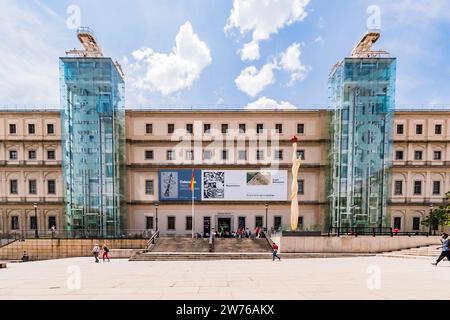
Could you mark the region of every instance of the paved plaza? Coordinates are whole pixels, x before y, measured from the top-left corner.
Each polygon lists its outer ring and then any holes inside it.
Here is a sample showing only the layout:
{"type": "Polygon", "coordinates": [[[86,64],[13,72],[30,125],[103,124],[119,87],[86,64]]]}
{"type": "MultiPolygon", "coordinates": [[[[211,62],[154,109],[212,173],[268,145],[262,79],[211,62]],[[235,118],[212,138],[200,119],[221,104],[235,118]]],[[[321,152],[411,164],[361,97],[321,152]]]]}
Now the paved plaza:
{"type": "Polygon", "coordinates": [[[360,299],[450,299],[450,292],[446,284],[450,283],[450,263],[445,260],[437,267],[431,266],[432,259],[402,259],[382,257],[356,257],[358,258],[296,259],[287,259],[277,263],[268,260],[232,261],[144,262],[130,262],[126,260],[113,260],[109,262],[95,264],[91,258],[76,258],[13,264],[8,264],[8,269],[0,269],[0,299],[183,299],[360,299]]]}

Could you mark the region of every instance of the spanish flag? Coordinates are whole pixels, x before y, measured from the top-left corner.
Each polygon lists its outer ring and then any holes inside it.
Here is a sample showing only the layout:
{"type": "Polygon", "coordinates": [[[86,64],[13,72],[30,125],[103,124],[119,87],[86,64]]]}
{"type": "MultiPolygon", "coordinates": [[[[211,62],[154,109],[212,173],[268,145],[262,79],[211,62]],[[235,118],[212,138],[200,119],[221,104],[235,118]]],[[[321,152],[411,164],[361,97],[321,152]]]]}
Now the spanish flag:
{"type": "Polygon", "coordinates": [[[192,170],[192,174],[190,184],[190,190],[193,191],[194,191],[195,179],[195,172],[196,171],[192,170]]]}

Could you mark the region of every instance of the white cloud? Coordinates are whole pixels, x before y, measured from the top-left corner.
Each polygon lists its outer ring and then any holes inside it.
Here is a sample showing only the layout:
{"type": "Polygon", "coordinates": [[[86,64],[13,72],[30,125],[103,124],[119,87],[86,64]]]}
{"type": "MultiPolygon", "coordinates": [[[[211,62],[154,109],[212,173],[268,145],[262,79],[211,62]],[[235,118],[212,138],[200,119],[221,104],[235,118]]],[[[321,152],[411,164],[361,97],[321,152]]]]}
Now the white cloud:
{"type": "MultiPolygon", "coordinates": [[[[241,34],[252,32],[252,41],[244,46],[241,53],[248,52],[252,48],[251,52],[254,53],[256,45],[262,40],[268,40],[271,34],[277,33],[281,29],[296,22],[303,21],[307,15],[306,8],[310,0],[234,0],[232,9],[226,25],[223,31],[228,32],[235,28],[239,30],[241,34]]],[[[241,59],[247,58],[248,55],[241,54],[241,59]]],[[[254,54],[252,57],[256,57],[254,54]]]]}
{"type": "Polygon", "coordinates": [[[394,1],[382,0],[380,3],[382,6],[383,13],[388,14],[390,19],[385,19],[390,24],[418,26],[431,23],[442,20],[447,22],[450,18],[450,2],[447,0],[423,0],[419,1],[415,0],[398,0],[394,1]]]}
{"type": "Polygon", "coordinates": [[[281,101],[279,102],[264,96],[259,99],[255,101],[250,103],[246,106],[245,105],[245,109],[296,109],[296,107],[290,103],[286,101],[281,101]]]}
{"type": "Polygon", "coordinates": [[[293,43],[287,48],[285,52],[281,53],[280,60],[280,65],[283,70],[290,72],[291,77],[290,81],[287,85],[293,85],[297,81],[301,81],[305,79],[310,68],[302,64],[300,58],[301,52],[299,43],[293,43]]]}
{"type": "Polygon", "coordinates": [[[316,43],[322,43],[322,45],[325,41],[322,36],[319,36],[315,38],[313,42],[316,43]]]}
{"type": "Polygon", "coordinates": [[[265,89],[265,87],[275,82],[274,78],[273,69],[277,68],[276,63],[267,63],[258,71],[255,66],[251,66],[246,68],[242,70],[239,76],[235,79],[235,83],[239,90],[243,92],[252,97],[256,96],[260,92],[265,89]]]}
{"type": "Polygon", "coordinates": [[[188,21],[181,26],[176,37],[176,45],[169,54],[155,52],[150,48],[144,48],[134,51],[132,54],[134,61],[125,65],[124,67],[128,76],[127,81],[130,90],[133,95],[144,96],[143,90],[158,91],[164,95],[168,95],[191,87],[195,81],[199,78],[201,73],[212,61],[210,50],[205,42],[201,41],[196,33],[194,33],[191,23],[188,21]]]}
{"type": "Polygon", "coordinates": [[[241,54],[241,58],[243,61],[248,60],[252,61],[254,60],[258,60],[260,57],[259,47],[259,43],[255,41],[254,41],[244,44],[244,47],[240,50],[239,50],[241,54]]]}
{"type": "Polygon", "coordinates": [[[35,10],[27,3],[6,0],[1,2],[0,19],[1,40],[0,45],[1,58],[0,63],[0,90],[1,104],[35,106],[42,105],[54,107],[59,106],[59,79],[58,58],[64,51],[60,44],[71,43],[65,38],[67,30],[55,27],[55,23],[60,23],[61,18],[56,18],[45,11],[40,12],[35,10]]]}

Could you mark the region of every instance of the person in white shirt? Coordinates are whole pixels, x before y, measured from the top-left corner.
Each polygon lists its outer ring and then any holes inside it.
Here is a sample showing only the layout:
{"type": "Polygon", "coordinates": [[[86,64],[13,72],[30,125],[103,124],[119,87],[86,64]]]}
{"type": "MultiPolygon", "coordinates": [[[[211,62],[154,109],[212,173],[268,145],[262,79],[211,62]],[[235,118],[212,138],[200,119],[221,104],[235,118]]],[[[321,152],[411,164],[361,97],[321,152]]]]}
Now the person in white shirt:
{"type": "Polygon", "coordinates": [[[94,248],[93,246],[92,254],[93,254],[95,258],[95,262],[98,263],[99,263],[99,261],[98,257],[100,252],[100,248],[98,244],[95,244],[94,248]]]}

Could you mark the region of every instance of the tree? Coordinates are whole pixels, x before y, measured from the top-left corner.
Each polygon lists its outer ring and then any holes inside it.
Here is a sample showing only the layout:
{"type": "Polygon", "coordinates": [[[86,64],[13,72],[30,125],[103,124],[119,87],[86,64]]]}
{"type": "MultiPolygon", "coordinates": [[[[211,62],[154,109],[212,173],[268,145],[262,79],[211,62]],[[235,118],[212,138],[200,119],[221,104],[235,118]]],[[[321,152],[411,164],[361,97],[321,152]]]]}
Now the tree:
{"type": "Polygon", "coordinates": [[[431,210],[429,216],[422,221],[422,225],[429,227],[432,231],[436,230],[439,226],[443,227],[446,226],[450,226],[450,191],[445,194],[444,204],[435,209],[431,210]]]}

